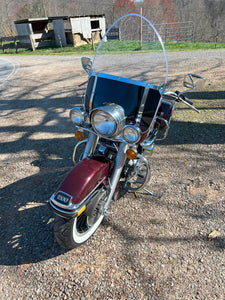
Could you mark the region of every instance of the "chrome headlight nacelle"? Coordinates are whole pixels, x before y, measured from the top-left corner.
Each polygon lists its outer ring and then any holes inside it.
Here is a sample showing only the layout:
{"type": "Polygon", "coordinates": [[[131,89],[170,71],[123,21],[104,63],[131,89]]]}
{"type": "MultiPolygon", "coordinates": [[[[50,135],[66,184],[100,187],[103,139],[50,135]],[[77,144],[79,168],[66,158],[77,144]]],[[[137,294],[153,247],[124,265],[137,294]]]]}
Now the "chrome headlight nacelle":
{"type": "Polygon", "coordinates": [[[125,119],[126,119],[124,110],[121,106],[114,103],[110,103],[103,106],[96,108],[91,111],[90,118],[92,126],[97,133],[105,137],[113,137],[119,135],[125,125],[125,119]]]}
{"type": "Polygon", "coordinates": [[[141,132],[140,128],[134,125],[126,125],[123,130],[123,138],[124,138],[126,142],[131,143],[131,144],[136,143],[140,140],[141,136],[141,132]]]}
{"type": "Polygon", "coordinates": [[[70,118],[73,123],[77,125],[81,125],[85,122],[87,117],[86,112],[82,109],[78,107],[77,107],[70,109],[70,118]]]}

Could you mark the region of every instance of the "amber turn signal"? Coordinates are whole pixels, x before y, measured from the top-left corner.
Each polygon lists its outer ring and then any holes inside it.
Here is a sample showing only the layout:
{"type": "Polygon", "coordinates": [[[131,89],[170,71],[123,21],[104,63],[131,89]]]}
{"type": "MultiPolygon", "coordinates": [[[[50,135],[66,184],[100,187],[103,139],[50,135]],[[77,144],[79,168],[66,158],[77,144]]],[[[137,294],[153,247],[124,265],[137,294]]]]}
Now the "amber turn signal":
{"type": "Polygon", "coordinates": [[[83,132],[79,131],[76,131],[75,134],[75,138],[79,141],[83,141],[84,140],[84,136],[83,132]]]}
{"type": "Polygon", "coordinates": [[[137,152],[136,151],[132,149],[128,149],[126,152],[127,157],[130,159],[132,159],[132,160],[137,158],[137,152]]]}

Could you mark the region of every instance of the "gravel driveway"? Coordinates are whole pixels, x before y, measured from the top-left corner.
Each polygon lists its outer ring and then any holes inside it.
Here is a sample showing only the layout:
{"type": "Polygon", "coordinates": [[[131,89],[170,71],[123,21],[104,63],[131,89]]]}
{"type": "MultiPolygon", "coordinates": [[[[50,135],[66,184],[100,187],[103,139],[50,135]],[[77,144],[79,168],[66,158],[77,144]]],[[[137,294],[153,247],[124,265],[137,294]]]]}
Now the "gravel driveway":
{"type": "Polygon", "coordinates": [[[1,181],[0,208],[0,299],[211,299],[225,299],[225,240],[224,209],[225,199],[224,190],[225,166],[224,162],[225,96],[224,88],[225,80],[225,51],[221,50],[201,52],[187,52],[169,53],[169,86],[175,89],[181,86],[183,75],[191,71],[207,78],[201,91],[190,94],[202,113],[197,114],[180,105],[176,111],[168,138],[156,146],[151,161],[153,177],[149,189],[157,193],[163,193],[163,198],[157,199],[143,192],[128,195],[112,203],[110,216],[106,217],[95,235],[85,244],[79,248],[69,251],[62,248],[55,242],[52,231],[53,216],[46,203],[48,199],[65,175],[73,166],[71,157],[75,140],[73,136],[73,127],[69,121],[68,114],[70,108],[81,103],[85,85],[78,86],[87,79],[80,65],[80,56],[14,56],[0,55],[0,59],[7,59],[20,66],[14,74],[0,85],[0,175],[1,181]]]}

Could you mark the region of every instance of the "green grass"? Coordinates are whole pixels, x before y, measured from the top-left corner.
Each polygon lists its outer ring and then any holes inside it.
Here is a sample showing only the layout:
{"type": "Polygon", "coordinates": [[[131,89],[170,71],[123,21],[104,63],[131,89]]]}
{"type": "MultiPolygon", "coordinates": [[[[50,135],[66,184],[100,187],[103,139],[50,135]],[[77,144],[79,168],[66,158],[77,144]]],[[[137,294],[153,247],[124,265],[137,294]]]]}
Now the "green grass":
{"type": "Polygon", "coordinates": [[[201,50],[220,49],[225,49],[225,43],[203,43],[197,42],[199,43],[183,42],[167,42],[169,43],[165,43],[165,49],[168,51],[184,51],[201,50]]]}
{"type": "MultiPolygon", "coordinates": [[[[84,45],[77,47],[70,46],[66,47],[59,47],[55,46],[51,47],[47,47],[39,48],[34,51],[32,51],[31,47],[30,49],[26,48],[18,48],[18,54],[23,55],[65,55],[76,54],[83,55],[87,54],[92,55],[96,52],[92,50],[92,46],[89,44],[86,45],[84,45]]],[[[14,49],[7,49],[5,50],[6,54],[15,54],[16,50],[14,49]]],[[[97,45],[95,45],[95,46],[97,50],[97,45]]],[[[1,49],[0,49],[1,52],[3,50],[1,49]]]]}
{"type": "MultiPolygon", "coordinates": [[[[133,53],[131,52],[139,53],[154,52],[159,50],[160,48],[158,43],[151,43],[143,42],[141,49],[139,41],[123,41],[113,40],[103,44],[103,53],[109,53],[107,52],[116,53],[133,53]]],[[[46,47],[34,50],[33,52],[32,49],[18,49],[18,54],[25,55],[55,55],[53,54],[62,55],[68,55],[73,54],[86,55],[84,54],[94,55],[95,51],[92,49],[92,45],[88,44],[77,47],[67,46],[69,47],[46,47]]],[[[225,43],[200,43],[178,42],[166,42],[165,45],[166,51],[170,52],[175,51],[189,51],[198,50],[221,49],[225,49],[225,43]]],[[[7,49],[5,54],[15,54],[15,49],[7,49]]],[[[98,44],[96,44],[94,49],[97,49],[98,44]]]]}

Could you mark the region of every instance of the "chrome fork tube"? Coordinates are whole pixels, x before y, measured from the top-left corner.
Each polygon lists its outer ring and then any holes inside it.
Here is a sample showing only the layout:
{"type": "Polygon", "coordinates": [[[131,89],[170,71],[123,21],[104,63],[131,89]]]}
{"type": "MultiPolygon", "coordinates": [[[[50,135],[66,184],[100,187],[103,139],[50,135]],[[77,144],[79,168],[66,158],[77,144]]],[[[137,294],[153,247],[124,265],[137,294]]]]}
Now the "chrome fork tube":
{"type": "Polygon", "coordinates": [[[90,133],[86,146],[84,152],[82,159],[83,159],[89,156],[94,153],[95,150],[98,142],[99,138],[98,136],[92,133],[90,133]]]}
{"type": "Polygon", "coordinates": [[[118,182],[120,178],[121,173],[126,160],[126,150],[128,149],[128,145],[124,143],[121,143],[119,147],[118,153],[116,158],[114,167],[111,178],[110,188],[110,192],[105,205],[105,212],[107,211],[108,207],[114,193],[117,186],[118,182]]]}

